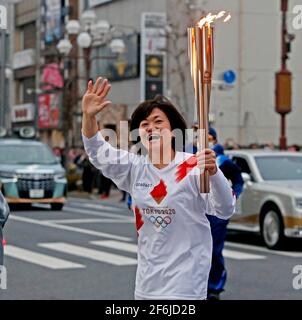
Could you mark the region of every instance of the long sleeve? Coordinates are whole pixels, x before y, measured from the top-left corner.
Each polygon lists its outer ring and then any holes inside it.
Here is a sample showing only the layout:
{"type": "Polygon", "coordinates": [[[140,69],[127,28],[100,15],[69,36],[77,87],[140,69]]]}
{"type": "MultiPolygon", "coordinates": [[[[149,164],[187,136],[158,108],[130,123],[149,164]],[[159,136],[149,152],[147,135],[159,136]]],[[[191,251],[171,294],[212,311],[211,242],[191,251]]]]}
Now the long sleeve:
{"type": "Polygon", "coordinates": [[[88,156],[90,161],[97,169],[101,170],[102,174],[113,181],[119,189],[121,189],[130,193],[132,186],[132,172],[133,168],[139,161],[139,157],[133,154],[121,149],[117,149],[113,147],[107,142],[105,141],[100,132],[97,133],[97,134],[89,139],[82,134],[84,145],[85,150],[88,156]]]}
{"type": "Polygon", "coordinates": [[[243,189],[244,182],[241,175],[241,172],[238,166],[229,159],[223,163],[220,167],[221,171],[222,171],[226,178],[232,182],[232,188],[236,196],[237,199],[241,193],[243,189]]]}
{"type": "Polygon", "coordinates": [[[210,177],[210,192],[208,195],[208,206],[207,213],[211,215],[217,216],[218,218],[226,220],[230,218],[234,214],[235,210],[236,198],[228,181],[223,174],[219,168],[216,174],[210,177]]]}

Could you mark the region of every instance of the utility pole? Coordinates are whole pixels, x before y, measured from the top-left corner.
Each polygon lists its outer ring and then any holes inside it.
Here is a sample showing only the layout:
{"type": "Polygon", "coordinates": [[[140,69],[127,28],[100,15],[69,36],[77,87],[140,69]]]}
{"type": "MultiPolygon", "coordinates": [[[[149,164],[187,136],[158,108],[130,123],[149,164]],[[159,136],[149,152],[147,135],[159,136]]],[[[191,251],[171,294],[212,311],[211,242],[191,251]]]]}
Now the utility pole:
{"type": "Polygon", "coordinates": [[[288,0],[281,0],[282,23],[281,38],[281,70],[275,74],[276,91],[275,92],[275,111],[281,115],[281,134],[279,140],[280,150],[287,150],[286,127],[286,114],[291,112],[291,106],[292,84],[292,76],[291,72],[287,68],[287,64],[288,54],[291,49],[291,41],[294,39],[294,35],[288,33],[287,28],[287,22],[288,0]]]}
{"type": "Polygon", "coordinates": [[[6,120],[5,122],[6,114],[6,103],[5,99],[6,95],[6,79],[5,75],[6,61],[6,30],[4,29],[0,29],[0,127],[5,128],[6,126],[6,120]]]}
{"type": "MultiPolygon", "coordinates": [[[[63,94],[63,118],[62,129],[64,137],[65,146],[64,155],[64,163],[66,170],[68,167],[68,157],[70,148],[73,147],[75,137],[74,136],[74,110],[77,103],[78,89],[77,80],[78,82],[78,71],[77,58],[78,54],[77,39],[75,35],[68,35],[68,37],[72,46],[70,51],[67,56],[63,57],[63,77],[64,81],[63,94]]],[[[66,15],[65,20],[65,27],[69,20],[74,20],[78,19],[79,9],[79,4],[78,0],[70,0],[65,2],[65,7],[68,11],[68,15],[66,15]]]]}

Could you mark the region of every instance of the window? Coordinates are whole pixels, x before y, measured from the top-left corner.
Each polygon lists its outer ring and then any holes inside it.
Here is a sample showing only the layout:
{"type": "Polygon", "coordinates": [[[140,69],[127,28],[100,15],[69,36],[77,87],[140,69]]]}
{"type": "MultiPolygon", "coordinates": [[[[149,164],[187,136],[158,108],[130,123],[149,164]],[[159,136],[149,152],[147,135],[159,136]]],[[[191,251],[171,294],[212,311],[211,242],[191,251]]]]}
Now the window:
{"type": "Polygon", "coordinates": [[[28,145],[24,144],[20,145],[5,145],[0,145],[0,163],[3,164],[46,164],[56,164],[57,160],[48,146],[44,145],[28,145]]]}
{"type": "Polygon", "coordinates": [[[23,78],[16,82],[16,102],[17,104],[30,103],[34,103],[35,101],[35,77],[29,77],[27,78],[23,78]],[[32,90],[27,90],[30,89],[32,90]]]}
{"type": "Polygon", "coordinates": [[[260,156],[255,158],[257,165],[262,176],[264,180],[302,180],[302,156],[268,156],[262,157],[260,156]]]}
{"type": "Polygon", "coordinates": [[[240,168],[241,172],[251,174],[251,171],[249,166],[246,160],[246,159],[239,157],[235,156],[233,157],[232,158],[233,162],[240,168]]]}
{"type": "Polygon", "coordinates": [[[36,47],[36,37],[37,35],[35,21],[34,23],[30,23],[23,26],[23,49],[35,49],[36,47]]]}

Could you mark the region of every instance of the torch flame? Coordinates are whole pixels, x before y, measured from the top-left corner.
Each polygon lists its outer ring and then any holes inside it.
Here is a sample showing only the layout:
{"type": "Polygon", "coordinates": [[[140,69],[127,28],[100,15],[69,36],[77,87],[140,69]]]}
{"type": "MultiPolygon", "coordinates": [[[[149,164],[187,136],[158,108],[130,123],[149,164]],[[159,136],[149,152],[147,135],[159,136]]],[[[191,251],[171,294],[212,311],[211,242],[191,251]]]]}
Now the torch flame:
{"type": "Polygon", "coordinates": [[[223,11],[221,11],[216,15],[216,19],[222,18],[225,14],[227,12],[223,11]]]}
{"type": "MultiPolygon", "coordinates": [[[[226,12],[227,11],[221,11],[217,14],[214,14],[210,13],[206,16],[201,19],[198,24],[199,27],[201,28],[205,25],[209,26],[212,23],[216,20],[217,20],[225,16],[226,12]]],[[[231,19],[231,15],[229,13],[224,20],[225,23],[231,19]]]]}
{"type": "Polygon", "coordinates": [[[230,20],[231,19],[231,15],[229,14],[224,20],[224,22],[226,22],[230,20]]]}

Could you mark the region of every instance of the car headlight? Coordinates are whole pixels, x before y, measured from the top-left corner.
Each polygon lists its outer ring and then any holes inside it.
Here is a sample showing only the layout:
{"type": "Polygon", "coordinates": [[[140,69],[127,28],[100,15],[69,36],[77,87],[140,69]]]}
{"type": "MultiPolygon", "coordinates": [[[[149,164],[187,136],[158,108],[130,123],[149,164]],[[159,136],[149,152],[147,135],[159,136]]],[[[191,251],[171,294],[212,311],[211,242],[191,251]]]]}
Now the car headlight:
{"type": "Polygon", "coordinates": [[[54,179],[57,180],[61,179],[65,179],[66,177],[65,173],[58,173],[54,175],[54,179]]]}
{"type": "Polygon", "coordinates": [[[17,177],[15,176],[17,176],[15,172],[0,171],[0,177],[4,178],[8,178],[12,179],[17,177]]]}
{"type": "Polygon", "coordinates": [[[297,208],[302,209],[302,198],[296,198],[295,200],[295,204],[297,208]]]}

